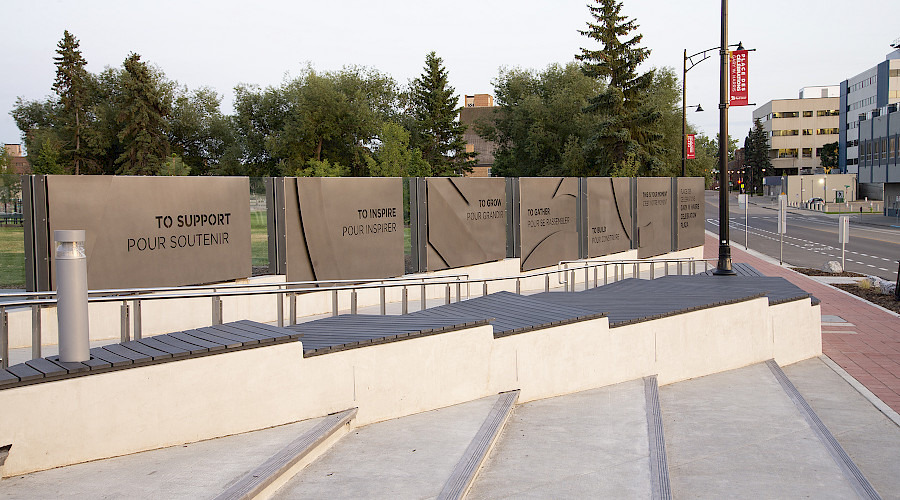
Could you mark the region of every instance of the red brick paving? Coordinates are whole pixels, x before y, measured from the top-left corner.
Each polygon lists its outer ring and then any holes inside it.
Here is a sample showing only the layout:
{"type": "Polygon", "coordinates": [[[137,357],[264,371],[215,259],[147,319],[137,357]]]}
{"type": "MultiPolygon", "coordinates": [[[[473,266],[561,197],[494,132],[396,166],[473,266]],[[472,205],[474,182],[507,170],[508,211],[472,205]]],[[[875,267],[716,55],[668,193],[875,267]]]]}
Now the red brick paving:
{"type": "MultiPolygon", "coordinates": [[[[900,317],[885,311],[862,299],[788,269],[761,259],[732,245],[732,262],[749,264],[767,276],[782,277],[818,298],[821,302],[821,314],[826,315],[837,315],[854,326],[822,326],[823,352],[895,411],[900,412],[900,317]],[[838,333],[848,331],[857,332],[856,334],[838,333]]],[[[718,258],[718,238],[706,234],[704,258],[718,258]]]]}

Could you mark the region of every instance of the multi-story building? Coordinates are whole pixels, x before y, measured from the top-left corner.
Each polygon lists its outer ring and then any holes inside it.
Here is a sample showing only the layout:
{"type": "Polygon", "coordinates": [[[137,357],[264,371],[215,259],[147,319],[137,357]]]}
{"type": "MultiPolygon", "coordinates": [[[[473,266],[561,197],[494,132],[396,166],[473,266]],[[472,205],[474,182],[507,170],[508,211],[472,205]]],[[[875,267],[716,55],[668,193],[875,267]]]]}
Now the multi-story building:
{"type": "Polygon", "coordinates": [[[472,177],[490,177],[494,159],[493,153],[497,146],[478,135],[475,126],[475,122],[491,122],[496,108],[493,103],[493,96],[486,94],[465,95],[465,105],[460,111],[459,121],[467,126],[464,136],[466,143],[466,151],[476,153],[475,166],[472,173],[466,175],[472,177]]]}
{"type": "MultiPolygon", "coordinates": [[[[897,49],[886,55],[885,60],[877,65],[841,83],[840,106],[840,134],[839,165],[843,173],[858,173],[860,160],[859,139],[859,122],[868,118],[873,110],[885,107],[889,104],[900,102],[900,39],[891,46],[897,49]]],[[[863,195],[868,189],[860,178],[860,190],[863,195]]]]}
{"type": "Polygon", "coordinates": [[[773,100],[755,109],[753,113],[753,120],[760,120],[769,140],[770,156],[776,175],[795,175],[801,173],[815,173],[821,166],[820,157],[825,144],[839,142],[839,86],[820,86],[801,88],[798,99],[783,99],[773,100]]]}
{"type": "Polygon", "coordinates": [[[866,119],[858,121],[858,177],[860,185],[882,186],[881,198],[875,195],[875,199],[883,199],[885,215],[897,216],[900,211],[900,113],[898,113],[898,104],[894,103],[867,113],[866,119]]]}
{"type": "Polygon", "coordinates": [[[7,153],[10,158],[12,171],[18,174],[27,174],[31,173],[31,166],[22,148],[21,144],[5,144],[5,148],[7,153]]]}

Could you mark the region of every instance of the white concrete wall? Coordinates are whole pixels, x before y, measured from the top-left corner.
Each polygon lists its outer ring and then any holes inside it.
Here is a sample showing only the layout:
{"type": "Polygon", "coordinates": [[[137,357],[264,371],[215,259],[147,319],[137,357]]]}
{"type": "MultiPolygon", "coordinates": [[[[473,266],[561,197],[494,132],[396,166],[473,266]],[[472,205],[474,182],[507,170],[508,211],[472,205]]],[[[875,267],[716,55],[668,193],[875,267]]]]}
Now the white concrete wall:
{"type": "MultiPolygon", "coordinates": [[[[187,299],[158,299],[141,301],[141,329],[143,337],[209,326],[212,320],[212,298],[191,298],[187,299]]],[[[276,322],[278,314],[276,295],[245,295],[222,298],[223,322],[245,319],[262,322],[276,322]]],[[[90,303],[90,340],[118,340],[121,334],[121,302],[90,303]]],[[[408,275],[409,279],[465,274],[473,280],[521,276],[519,259],[506,259],[501,261],[416,275],[408,275]]],[[[31,310],[27,308],[9,310],[9,345],[12,349],[31,347],[31,310]]],[[[297,317],[331,314],[332,309],[332,291],[304,293],[297,298],[297,317]]],[[[42,308],[42,345],[55,345],[58,341],[56,312],[55,307],[42,308]]],[[[358,307],[377,306],[380,302],[380,293],[376,288],[358,292],[358,307]]],[[[657,257],[657,259],[702,258],[702,246],[657,257]]],[[[421,285],[412,285],[407,287],[410,311],[418,310],[421,297],[421,285]]],[[[520,286],[523,291],[544,289],[545,277],[522,278],[520,286]]],[[[489,294],[502,290],[516,292],[516,279],[489,283],[489,294]]],[[[446,292],[444,285],[425,286],[426,299],[443,299],[446,292]]],[[[637,260],[637,250],[632,250],[592,260],[637,260]]],[[[386,289],[387,303],[399,303],[402,299],[402,286],[386,289]]],[[[462,285],[461,296],[480,296],[483,292],[480,284],[462,285]]],[[[350,310],[350,290],[339,292],[339,310],[346,311],[350,310]]],[[[269,276],[244,280],[248,283],[284,282],[284,276],[269,276]]],[[[283,306],[284,323],[289,324],[289,298],[285,296],[283,306]]],[[[552,288],[560,286],[561,273],[550,276],[552,288]]],[[[584,272],[575,275],[576,283],[584,283],[584,272]]],[[[451,286],[452,301],[458,300],[456,286],[451,286]]],[[[625,270],[629,278],[632,273],[632,266],[628,265],[625,270]]],[[[643,272],[649,277],[649,265],[643,265],[643,272]]],[[[662,266],[657,265],[657,276],[663,275],[662,266]]],[[[531,272],[557,270],[555,266],[531,272]]],[[[610,267],[609,280],[614,276],[610,267]]],[[[593,280],[592,271],[588,279],[593,280]]],[[[602,284],[602,270],[599,278],[602,284]]]]}
{"type": "Polygon", "coordinates": [[[662,385],[772,359],[785,364],[821,354],[818,307],[811,306],[809,299],[768,307],[765,297],[610,329],[606,317],[494,339],[490,325],[306,358],[300,341],[9,389],[0,390],[0,445],[13,445],[0,477],[238,433],[325,415],[352,407],[360,408],[354,425],[364,425],[468,401],[507,390],[521,389],[520,402],[575,392],[657,374],[662,385]]]}

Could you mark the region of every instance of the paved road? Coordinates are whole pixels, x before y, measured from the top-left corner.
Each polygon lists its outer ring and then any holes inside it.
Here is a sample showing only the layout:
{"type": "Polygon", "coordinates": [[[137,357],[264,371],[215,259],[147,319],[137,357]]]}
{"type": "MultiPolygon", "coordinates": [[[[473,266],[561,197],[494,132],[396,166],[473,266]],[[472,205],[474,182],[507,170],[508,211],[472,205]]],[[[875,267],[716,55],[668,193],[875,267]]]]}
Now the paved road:
{"type": "MultiPolygon", "coordinates": [[[[788,264],[802,267],[821,268],[827,260],[841,260],[841,246],[838,240],[838,216],[822,214],[800,209],[788,209],[787,221],[788,225],[787,232],[784,236],[783,259],[788,264]]],[[[845,246],[845,262],[847,270],[894,280],[897,276],[897,262],[900,257],[900,227],[877,227],[856,224],[851,216],[850,242],[845,246]]],[[[744,248],[745,232],[751,248],[774,258],[779,259],[779,236],[777,232],[777,211],[774,206],[750,204],[747,217],[742,209],[738,208],[736,195],[730,197],[730,239],[733,246],[744,248]]],[[[718,191],[706,191],[706,228],[718,235],[718,191]]]]}

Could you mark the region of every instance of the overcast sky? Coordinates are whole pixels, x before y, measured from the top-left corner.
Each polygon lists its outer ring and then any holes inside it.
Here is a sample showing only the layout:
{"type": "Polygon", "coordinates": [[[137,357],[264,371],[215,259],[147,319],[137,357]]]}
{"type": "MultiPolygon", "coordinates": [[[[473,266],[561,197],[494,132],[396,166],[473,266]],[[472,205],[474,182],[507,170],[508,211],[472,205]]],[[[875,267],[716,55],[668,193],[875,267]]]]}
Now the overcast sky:
{"type": "MultiPolygon", "coordinates": [[[[2,78],[0,84],[0,142],[20,143],[20,134],[9,114],[16,98],[41,99],[52,92],[54,51],[66,28],[79,39],[88,70],[97,74],[107,66],[119,67],[131,51],[162,69],[169,78],[191,88],[210,85],[222,95],[222,112],[232,113],[233,89],[236,84],[279,85],[287,75],[297,75],[308,63],[318,70],[335,70],[349,64],[373,67],[403,84],[421,73],[426,53],[433,50],[443,59],[457,94],[493,93],[492,83],[501,67],[544,68],[549,64],[570,62],[581,47],[600,48],[578,32],[590,18],[585,0],[483,0],[431,1],[366,0],[308,1],[159,0],[136,2],[125,0],[0,0],[4,17],[0,32],[2,78]]],[[[772,99],[796,98],[802,86],[837,84],[883,61],[892,41],[900,37],[900,4],[895,0],[816,1],[758,0],[730,3],[729,40],[758,50],[749,56],[749,101],[761,105],[772,99]]],[[[653,51],[645,68],[668,66],[681,73],[684,48],[691,54],[720,44],[720,1],[625,0],[623,13],[638,22],[644,46],[653,51]]],[[[707,112],[689,114],[689,121],[711,136],[718,132],[718,62],[715,56],[688,72],[687,103],[701,103],[707,112]]],[[[753,105],[730,110],[730,134],[742,139],[749,130],[753,105]]]]}

